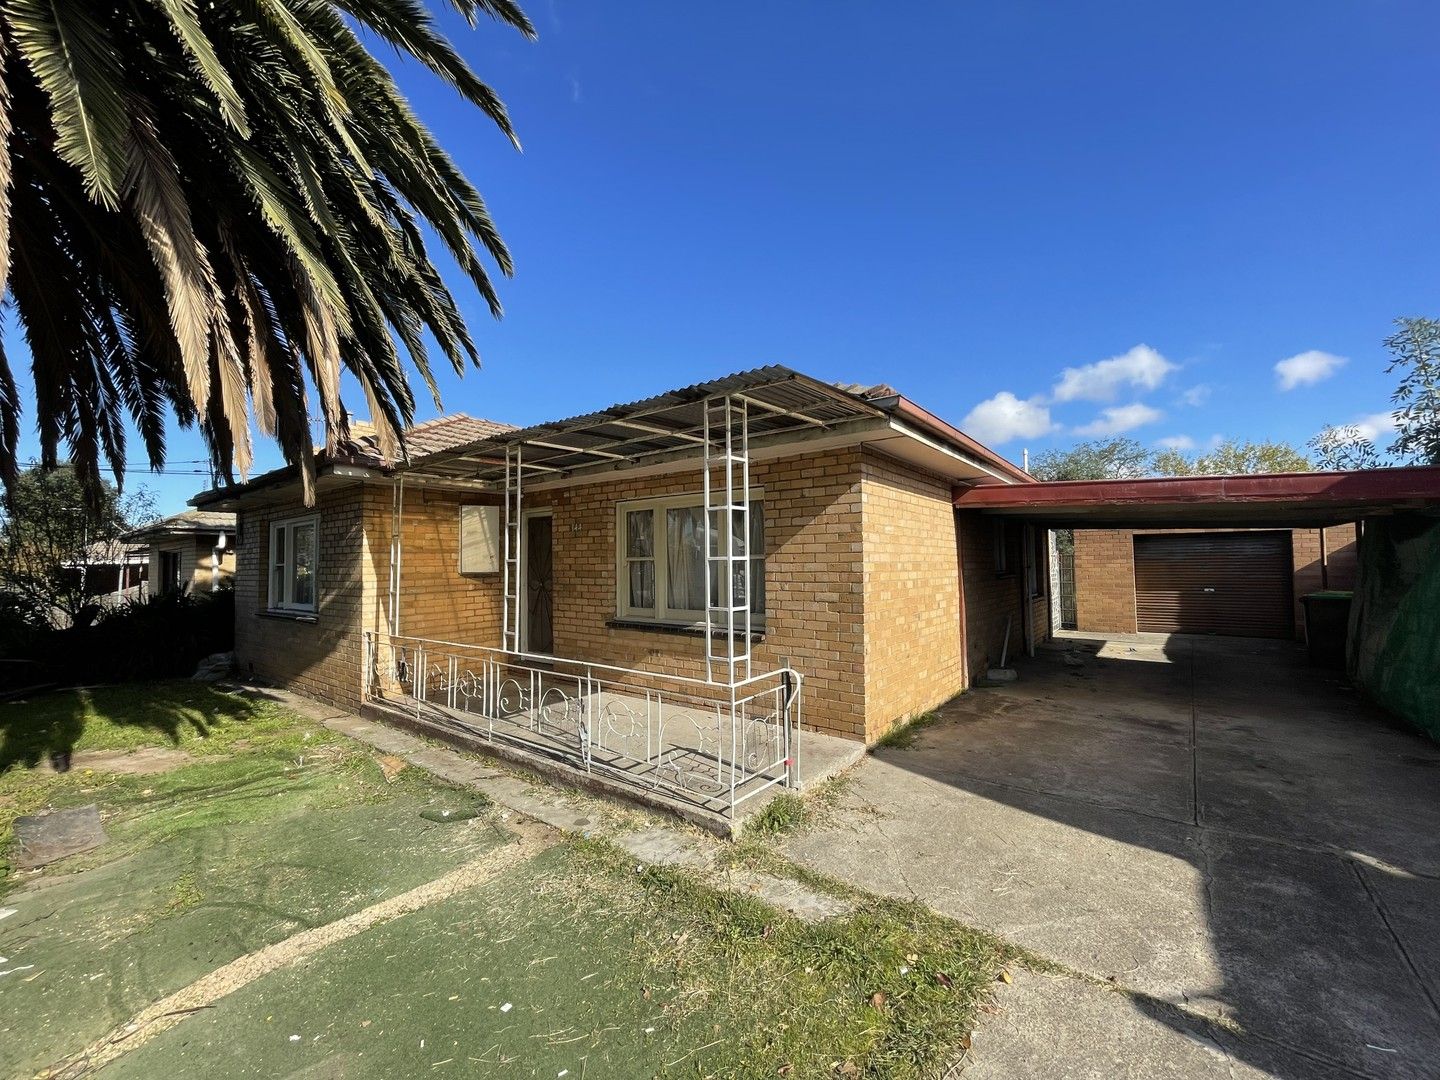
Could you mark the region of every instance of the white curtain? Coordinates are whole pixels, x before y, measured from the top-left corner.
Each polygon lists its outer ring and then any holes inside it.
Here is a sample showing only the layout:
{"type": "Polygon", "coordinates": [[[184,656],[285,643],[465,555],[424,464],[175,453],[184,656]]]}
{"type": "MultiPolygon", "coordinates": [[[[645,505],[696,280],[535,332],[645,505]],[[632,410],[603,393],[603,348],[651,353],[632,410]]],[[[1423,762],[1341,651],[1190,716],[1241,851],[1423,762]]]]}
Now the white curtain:
{"type": "Polygon", "coordinates": [[[666,512],[666,542],[668,589],[667,608],[683,610],[703,611],[705,606],[704,574],[706,562],[702,544],[702,524],[703,508],[699,507],[671,508],[666,512]]]}

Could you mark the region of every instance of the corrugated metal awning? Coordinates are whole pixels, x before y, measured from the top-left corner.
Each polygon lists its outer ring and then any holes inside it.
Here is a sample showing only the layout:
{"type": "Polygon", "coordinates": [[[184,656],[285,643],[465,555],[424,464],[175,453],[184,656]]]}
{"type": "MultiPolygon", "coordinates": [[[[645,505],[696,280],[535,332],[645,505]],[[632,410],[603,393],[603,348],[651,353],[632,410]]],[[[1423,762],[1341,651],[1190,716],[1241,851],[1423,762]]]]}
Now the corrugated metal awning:
{"type": "Polygon", "coordinates": [[[399,474],[443,481],[461,481],[504,486],[507,448],[521,447],[525,471],[533,481],[664,461],[669,456],[698,455],[704,442],[705,401],[726,395],[747,405],[749,437],[752,447],[807,431],[831,431],[851,422],[884,417],[885,412],[859,395],[780,366],[766,366],[576,417],[496,434],[398,468],[399,474]]]}

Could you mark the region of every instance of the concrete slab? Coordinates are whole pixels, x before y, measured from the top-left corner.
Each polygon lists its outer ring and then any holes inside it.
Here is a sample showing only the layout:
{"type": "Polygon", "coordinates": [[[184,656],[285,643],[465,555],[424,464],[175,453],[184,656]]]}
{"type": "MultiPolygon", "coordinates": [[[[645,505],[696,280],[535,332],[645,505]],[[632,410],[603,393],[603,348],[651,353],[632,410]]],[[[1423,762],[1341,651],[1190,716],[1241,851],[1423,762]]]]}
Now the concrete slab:
{"type": "Polygon", "coordinates": [[[1338,1080],[1349,1075],[1314,1059],[1277,1049],[1261,1067],[1234,1056],[1228,1051],[1226,1034],[1177,1012],[1143,1005],[1121,992],[1071,978],[1018,972],[1013,985],[998,989],[994,1009],[974,1035],[971,1053],[960,1071],[965,1080],[1148,1080],[1160,1077],[1193,1080],[1338,1080]],[[1056,1025],[1055,1017],[1065,1017],[1063,1025],[1056,1025]]]}
{"type": "Polygon", "coordinates": [[[915,898],[1138,996],[1091,999],[1084,990],[1047,983],[1014,998],[1020,1035],[998,1052],[992,1076],[1210,1076],[1221,1068],[1289,1076],[1423,1077],[1440,1057],[1440,934],[1440,767],[1440,749],[1385,722],[1287,643],[1144,637],[1060,642],[1021,665],[1018,684],[966,695],[942,709],[942,722],[922,731],[912,749],[882,751],[863,762],[832,820],[785,843],[791,858],[864,889],[915,898]],[[1210,1051],[1195,1053],[1193,1027],[1214,1020],[1210,1051]],[[1103,1051],[1110,1044],[1132,1047],[1115,1059],[1103,1051]]]}
{"type": "Polygon", "coordinates": [[[94,849],[105,843],[107,838],[95,803],[79,807],[17,817],[13,824],[18,849],[14,861],[18,869],[31,869],[46,865],[71,855],[94,849]]]}
{"type": "Polygon", "coordinates": [[[652,828],[616,836],[615,843],[635,857],[638,861],[650,865],[687,867],[697,869],[707,869],[715,864],[716,852],[697,837],[662,828],[652,828]]]}
{"type": "Polygon", "coordinates": [[[797,881],[751,870],[734,870],[724,875],[722,881],[723,887],[757,898],[808,923],[814,923],[849,912],[853,905],[836,897],[816,891],[797,881]]]}

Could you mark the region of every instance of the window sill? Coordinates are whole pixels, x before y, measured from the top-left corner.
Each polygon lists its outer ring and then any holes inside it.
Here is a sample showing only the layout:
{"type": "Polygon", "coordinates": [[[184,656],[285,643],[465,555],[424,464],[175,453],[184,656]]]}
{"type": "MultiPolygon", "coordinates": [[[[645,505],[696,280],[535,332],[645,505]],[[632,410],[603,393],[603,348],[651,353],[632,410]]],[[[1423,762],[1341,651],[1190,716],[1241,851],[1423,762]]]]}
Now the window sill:
{"type": "Polygon", "coordinates": [[[316,624],[319,616],[314,612],[291,611],[267,609],[255,612],[256,617],[284,621],[311,624],[316,624]]]}
{"type": "MultiPolygon", "coordinates": [[[[640,619],[614,618],[606,621],[606,627],[612,629],[636,630],[668,635],[704,638],[705,633],[704,623],[691,624],[658,622],[640,619]]],[[[751,631],[749,638],[751,643],[763,643],[765,639],[765,631],[763,627],[751,631]]]]}

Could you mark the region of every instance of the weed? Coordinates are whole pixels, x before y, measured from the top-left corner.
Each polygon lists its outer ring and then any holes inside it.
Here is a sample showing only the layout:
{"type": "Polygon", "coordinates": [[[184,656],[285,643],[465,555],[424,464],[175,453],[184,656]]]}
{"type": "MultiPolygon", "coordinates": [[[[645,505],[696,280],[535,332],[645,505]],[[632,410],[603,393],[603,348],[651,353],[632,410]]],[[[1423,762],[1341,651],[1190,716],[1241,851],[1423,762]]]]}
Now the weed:
{"type": "Polygon", "coordinates": [[[805,801],[798,795],[792,792],[782,792],[745,822],[744,835],[758,837],[775,837],[792,832],[806,820],[808,812],[805,801]]]}
{"type": "Polygon", "coordinates": [[[893,727],[875,743],[873,748],[900,749],[908,749],[912,747],[922,731],[938,722],[941,718],[937,711],[932,710],[909,718],[893,727]]]}

